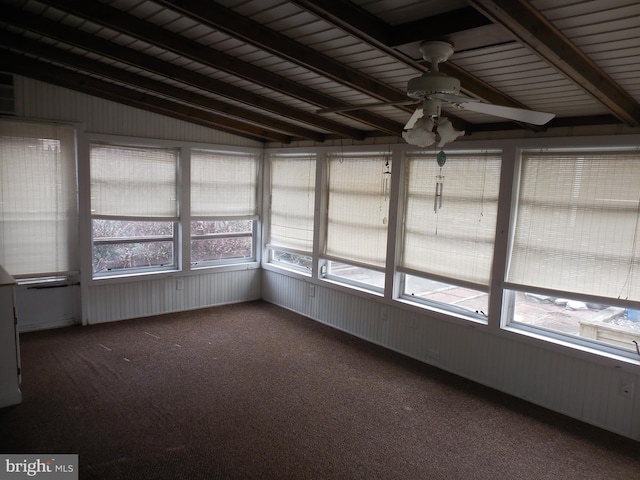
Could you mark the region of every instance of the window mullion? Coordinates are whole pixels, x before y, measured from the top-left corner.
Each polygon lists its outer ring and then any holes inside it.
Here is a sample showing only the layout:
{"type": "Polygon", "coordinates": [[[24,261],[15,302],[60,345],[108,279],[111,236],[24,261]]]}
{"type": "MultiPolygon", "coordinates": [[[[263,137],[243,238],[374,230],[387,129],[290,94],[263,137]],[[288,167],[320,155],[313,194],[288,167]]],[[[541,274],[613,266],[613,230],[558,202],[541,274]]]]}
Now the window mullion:
{"type": "Polygon", "coordinates": [[[182,146],[178,171],[178,213],[179,217],[178,224],[177,248],[180,253],[180,263],[179,268],[183,271],[189,271],[191,267],[191,209],[191,149],[182,146]]]}

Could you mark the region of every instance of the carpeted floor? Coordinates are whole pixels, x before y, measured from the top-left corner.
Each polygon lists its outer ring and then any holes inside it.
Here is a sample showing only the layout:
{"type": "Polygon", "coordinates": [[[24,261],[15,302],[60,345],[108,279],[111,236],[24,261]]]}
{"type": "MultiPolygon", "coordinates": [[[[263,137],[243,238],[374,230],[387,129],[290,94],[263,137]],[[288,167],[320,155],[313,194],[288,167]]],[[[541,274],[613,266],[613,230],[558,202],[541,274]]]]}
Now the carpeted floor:
{"type": "Polygon", "coordinates": [[[0,410],[0,453],[79,453],[81,479],[507,479],[640,479],[640,444],[459,378],[365,342],[268,303],[259,301],[88,327],[77,327],[21,335],[24,404],[0,410]]]}

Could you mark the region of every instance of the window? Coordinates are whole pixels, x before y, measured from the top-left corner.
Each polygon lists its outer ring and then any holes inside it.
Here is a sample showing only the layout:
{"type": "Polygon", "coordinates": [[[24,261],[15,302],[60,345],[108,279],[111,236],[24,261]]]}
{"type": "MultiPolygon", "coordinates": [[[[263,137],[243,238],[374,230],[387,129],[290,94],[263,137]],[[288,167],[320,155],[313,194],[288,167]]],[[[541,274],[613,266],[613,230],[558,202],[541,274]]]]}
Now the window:
{"type": "Polygon", "coordinates": [[[637,320],[640,307],[640,188],[640,155],[635,151],[612,151],[560,152],[526,152],[522,155],[514,237],[507,277],[507,287],[511,289],[507,299],[512,312],[511,323],[553,333],[595,340],[604,344],[635,350],[633,340],[640,341],[640,324],[637,320]]]}
{"type": "Polygon", "coordinates": [[[304,154],[302,155],[272,155],[270,161],[270,217],[267,247],[270,252],[269,262],[296,269],[310,273],[312,268],[312,259],[314,224],[316,166],[316,155],[304,154]]]}
{"type": "Polygon", "coordinates": [[[49,125],[1,120],[0,126],[0,263],[15,277],[36,277],[48,274],[65,273],[79,270],[79,261],[77,255],[78,221],[75,152],[75,132],[73,128],[59,125],[49,125]]]}
{"type": "Polygon", "coordinates": [[[440,168],[435,153],[408,154],[406,158],[404,219],[401,260],[398,269],[402,274],[401,296],[406,299],[463,314],[470,314],[483,320],[488,312],[488,293],[492,264],[497,214],[501,158],[499,153],[457,152],[447,154],[446,163],[440,168]]]}
{"type": "Polygon", "coordinates": [[[93,270],[94,276],[148,272],[176,269],[176,227],[178,216],[176,179],[178,162],[178,151],[174,149],[92,144],[90,150],[91,206],[93,270]]]}
{"type": "Polygon", "coordinates": [[[376,154],[348,154],[330,155],[328,159],[329,173],[329,184],[327,230],[325,252],[326,265],[322,270],[323,276],[381,291],[384,287],[383,277],[386,260],[388,215],[389,207],[391,166],[389,152],[376,154]]]}
{"type": "Polygon", "coordinates": [[[194,150],[191,153],[191,265],[197,267],[202,267],[251,260],[255,260],[254,230],[257,217],[258,156],[253,154],[194,150]]]}

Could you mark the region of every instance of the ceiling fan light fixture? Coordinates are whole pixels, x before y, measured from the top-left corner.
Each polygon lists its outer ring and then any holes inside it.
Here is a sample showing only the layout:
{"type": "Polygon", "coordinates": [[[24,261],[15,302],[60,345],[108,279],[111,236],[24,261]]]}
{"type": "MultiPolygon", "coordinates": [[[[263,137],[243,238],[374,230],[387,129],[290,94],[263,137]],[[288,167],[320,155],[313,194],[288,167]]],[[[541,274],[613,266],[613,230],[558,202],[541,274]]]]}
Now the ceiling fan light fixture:
{"type": "Polygon", "coordinates": [[[438,146],[443,147],[446,143],[450,143],[460,136],[464,136],[465,132],[464,130],[460,131],[455,130],[454,126],[448,118],[440,118],[438,121],[436,130],[438,135],[440,139],[438,146]]]}
{"type": "Polygon", "coordinates": [[[450,120],[444,117],[436,118],[426,115],[416,121],[412,128],[404,131],[402,135],[404,140],[409,144],[425,148],[430,146],[438,142],[438,146],[442,148],[444,145],[453,141],[457,138],[464,135],[466,131],[460,131],[456,130],[450,120]]]}
{"type": "Polygon", "coordinates": [[[436,141],[436,134],[433,130],[435,125],[433,119],[428,116],[424,116],[417,120],[411,129],[403,131],[402,135],[404,140],[409,144],[425,148],[435,143],[436,141]]]}

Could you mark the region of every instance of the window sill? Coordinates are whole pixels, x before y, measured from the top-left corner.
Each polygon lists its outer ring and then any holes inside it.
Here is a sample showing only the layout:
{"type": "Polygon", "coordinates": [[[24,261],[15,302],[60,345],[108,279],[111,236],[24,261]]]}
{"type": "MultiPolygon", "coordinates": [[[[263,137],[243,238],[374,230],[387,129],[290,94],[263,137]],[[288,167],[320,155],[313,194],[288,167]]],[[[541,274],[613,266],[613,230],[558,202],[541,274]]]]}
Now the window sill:
{"type": "Polygon", "coordinates": [[[90,282],[94,284],[115,283],[123,281],[126,282],[138,280],[142,281],[152,279],[172,276],[180,271],[176,269],[167,270],[148,272],[122,273],[107,274],[98,276],[93,276],[90,281],[90,282]]]}
{"type": "Polygon", "coordinates": [[[394,299],[394,301],[401,304],[418,310],[422,313],[427,312],[441,320],[450,322],[453,321],[462,325],[469,325],[469,323],[485,326],[488,325],[488,319],[475,317],[471,314],[467,315],[457,312],[452,311],[409,299],[404,297],[394,299]]]}
{"type": "Polygon", "coordinates": [[[633,368],[640,367],[640,357],[635,352],[631,351],[627,352],[612,346],[602,345],[595,345],[588,341],[577,338],[569,338],[553,332],[544,333],[523,325],[511,325],[502,327],[500,331],[510,335],[516,335],[528,343],[532,343],[539,347],[542,342],[551,349],[565,355],[568,353],[581,358],[588,357],[589,360],[594,361],[596,357],[608,365],[618,368],[623,364],[629,365],[633,368]]]}
{"type": "Polygon", "coordinates": [[[261,268],[267,271],[272,271],[285,274],[289,274],[296,277],[310,278],[312,275],[311,271],[302,268],[298,269],[294,267],[289,267],[283,264],[268,262],[270,263],[263,263],[261,268]]]}
{"type": "Polygon", "coordinates": [[[339,288],[341,290],[349,292],[356,292],[361,294],[365,294],[369,296],[373,296],[375,298],[384,298],[384,292],[373,288],[368,288],[365,286],[347,282],[348,281],[342,281],[336,278],[332,277],[328,277],[320,279],[321,282],[326,283],[339,288]]]}
{"type": "Polygon", "coordinates": [[[213,274],[236,271],[260,269],[260,264],[256,261],[250,262],[210,266],[186,270],[181,270],[175,269],[171,270],[150,272],[125,274],[91,278],[89,284],[93,286],[154,280],[201,275],[213,274]]]}

